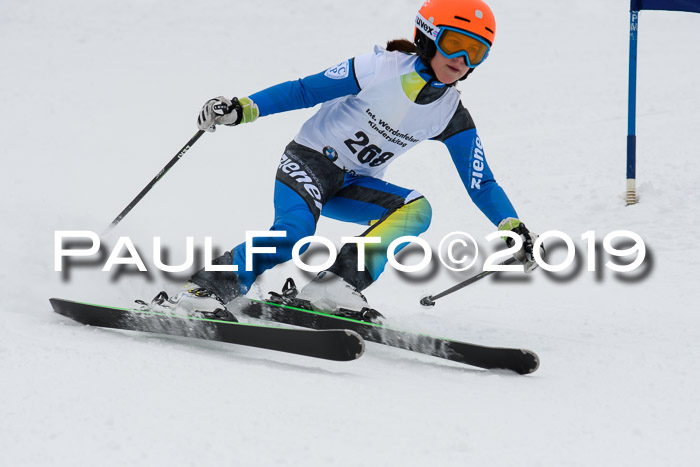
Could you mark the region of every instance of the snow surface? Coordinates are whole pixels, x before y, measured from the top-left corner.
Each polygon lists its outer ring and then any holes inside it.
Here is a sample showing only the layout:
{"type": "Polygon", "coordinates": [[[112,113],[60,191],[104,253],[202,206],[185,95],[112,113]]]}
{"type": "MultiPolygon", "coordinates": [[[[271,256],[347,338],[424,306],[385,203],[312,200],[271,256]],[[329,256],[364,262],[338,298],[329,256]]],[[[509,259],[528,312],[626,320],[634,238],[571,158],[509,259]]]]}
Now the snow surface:
{"type": "MultiPolygon", "coordinates": [[[[459,88],[476,121],[492,167],[526,223],[535,231],[561,230],[575,239],[578,262],[561,273],[488,279],[441,300],[433,310],[419,308],[418,298],[447,288],[473,273],[455,274],[438,265],[431,274],[406,276],[390,270],[365,295],[398,327],[490,345],[527,347],[540,353],[541,370],[527,377],[481,370],[372,344],[357,362],[337,363],[236,346],[83,327],[52,313],[48,300],[52,296],[120,305],[178,287],[187,275],[101,273],[101,262],[71,268],[69,278],[53,270],[55,230],[102,230],[196,131],[195,117],[205,99],[219,95],[247,95],[272,84],[314,73],[393,38],[410,36],[418,0],[308,1],[126,0],[0,2],[0,79],[2,255],[0,314],[0,465],[274,465],[683,466],[698,465],[700,324],[697,302],[700,148],[697,45],[700,41],[700,15],[646,11],[640,14],[638,140],[640,205],[624,207],[629,3],[624,1],[492,0],[499,32],[489,60],[459,88]],[[584,232],[595,231],[597,240],[620,228],[640,234],[649,249],[641,273],[617,274],[602,266],[610,258],[602,252],[595,272],[586,271],[584,232]]],[[[242,242],[245,231],[269,227],[274,173],[283,148],[314,110],[308,109],[205,135],[104,241],[109,247],[120,236],[130,236],[152,267],[152,237],[161,236],[174,264],[184,261],[184,238],[211,236],[220,249],[242,242]]],[[[481,239],[494,229],[467,198],[447,153],[439,143],[424,143],[391,166],[386,179],[421,191],[432,203],[435,218],[425,238],[435,247],[448,232],[464,230],[481,239]]],[[[303,283],[310,276],[289,264],[264,274],[252,296],[279,288],[288,275],[303,283]]],[[[358,235],[363,228],[323,219],[318,232],[339,244],[341,235],[358,235]]],[[[563,259],[564,249],[552,247],[552,263],[563,259]]]]}

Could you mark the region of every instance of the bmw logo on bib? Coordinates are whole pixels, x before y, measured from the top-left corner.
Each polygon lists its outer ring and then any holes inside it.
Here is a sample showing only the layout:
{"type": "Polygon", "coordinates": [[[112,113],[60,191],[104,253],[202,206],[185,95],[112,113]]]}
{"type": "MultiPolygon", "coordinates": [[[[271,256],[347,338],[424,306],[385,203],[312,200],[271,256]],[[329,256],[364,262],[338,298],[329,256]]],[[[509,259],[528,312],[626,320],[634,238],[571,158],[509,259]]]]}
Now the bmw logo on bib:
{"type": "Polygon", "coordinates": [[[328,146],[325,146],[323,150],[324,155],[334,162],[338,159],[338,154],[336,150],[332,147],[328,146]]]}

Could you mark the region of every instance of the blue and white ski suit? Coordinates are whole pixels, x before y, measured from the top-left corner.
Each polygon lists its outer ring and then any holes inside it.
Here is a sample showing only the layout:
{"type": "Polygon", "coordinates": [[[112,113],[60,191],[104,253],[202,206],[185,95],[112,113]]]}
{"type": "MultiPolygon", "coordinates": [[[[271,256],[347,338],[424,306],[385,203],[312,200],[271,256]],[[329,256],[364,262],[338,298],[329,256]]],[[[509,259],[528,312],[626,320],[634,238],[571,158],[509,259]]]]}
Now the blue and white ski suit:
{"type": "Polygon", "coordinates": [[[375,47],[374,52],[344,61],[318,74],[276,85],[249,96],[263,116],[322,104],[317,113],[308,120],[285,150],[277,172],[274,197],[275,219],[270,231],[286,231],[286,237],[256,238],[255,247],[275,247],[276,253],[254,255],[252,271],[246,271],[246,244],[242,243],[215,260],[213,264],[238,265],[238,273],[199,271],[192,280],[227,300],[247,291],[259,274],[276,265],[291,259],[293,245],[300,239],[314,234],[319,215],[369,226],[362,236],[381,237],[381,243],[365,245],[364,271],[358,271],[356,244],[346,244],[341,250],[335,263],[330,269],[361,291],[374,282],[383,271],[387,260],[387,245],[400,236],[417,236],[428,228],[431,217],[431,206],[420,193],[385,182],[382,177],[388,165],[413,146],[426,139],[438,140],[445,144],[471,199],[495,225],[507,217],[518,217],[503,189],[496,182],[484,156],[483,147],[470,114],[463,106],[457,90],[436,80],[417,56],[375,47]]]}

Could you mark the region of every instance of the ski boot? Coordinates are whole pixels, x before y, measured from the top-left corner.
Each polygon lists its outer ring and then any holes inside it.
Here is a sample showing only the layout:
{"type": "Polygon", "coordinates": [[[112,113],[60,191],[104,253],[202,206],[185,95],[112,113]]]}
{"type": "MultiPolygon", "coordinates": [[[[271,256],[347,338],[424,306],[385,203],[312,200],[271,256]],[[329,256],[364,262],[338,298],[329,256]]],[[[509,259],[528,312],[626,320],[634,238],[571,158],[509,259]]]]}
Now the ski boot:
{"type": "Polygon", "coordinates": [[[369,307],[366,298],[362,294],[336,274],[328,271],[323,271],[299,292],[292,278],[288,278],[283,287],[282,293],[270,292],[269,302],[326,313],[338,316],[378,324],[384,319],[383,315],[376,310],[369,307]]]}
{"type": "Polygon", "coordinates": [[[237,322],[237,320],[232,313],[228,311],[223,301],[213,293],[197,285],[192,282],[188,282],[176,296],[170,298],[165,291],[159,292],[150,303],[140,300],[136,300],[136,303],[140,305],[140,309],[144,310],[170,314],[178,316],[183,316],[237,322]]]}

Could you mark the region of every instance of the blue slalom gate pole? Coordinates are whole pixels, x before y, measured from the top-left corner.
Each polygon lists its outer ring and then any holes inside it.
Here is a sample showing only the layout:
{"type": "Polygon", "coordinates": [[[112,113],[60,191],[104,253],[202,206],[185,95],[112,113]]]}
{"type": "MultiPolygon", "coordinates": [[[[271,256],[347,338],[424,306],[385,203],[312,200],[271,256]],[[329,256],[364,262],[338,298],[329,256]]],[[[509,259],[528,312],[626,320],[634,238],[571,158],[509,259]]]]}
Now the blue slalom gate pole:
{"type": "Polygon", "coordinates": [[[627,178],[626,195],[626,205],[636,204],[638,200],[636,193],[636,130],[635,126],[636,120],[636,101],[637,55],[638,19],[638,11],[632,10],[630,13],[630,40],[629,63],[629,83],[628,106],[628,122],[626,178],[627,178]]]}

